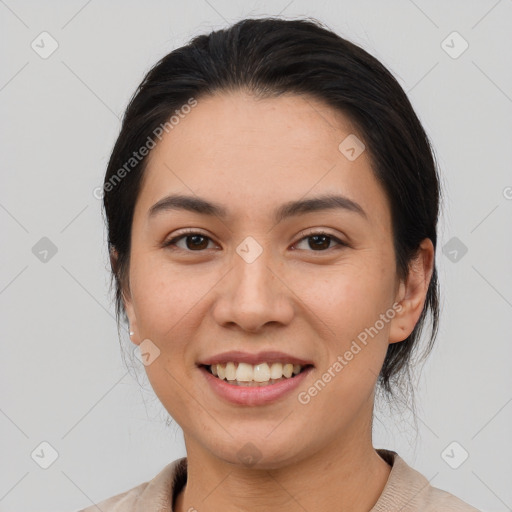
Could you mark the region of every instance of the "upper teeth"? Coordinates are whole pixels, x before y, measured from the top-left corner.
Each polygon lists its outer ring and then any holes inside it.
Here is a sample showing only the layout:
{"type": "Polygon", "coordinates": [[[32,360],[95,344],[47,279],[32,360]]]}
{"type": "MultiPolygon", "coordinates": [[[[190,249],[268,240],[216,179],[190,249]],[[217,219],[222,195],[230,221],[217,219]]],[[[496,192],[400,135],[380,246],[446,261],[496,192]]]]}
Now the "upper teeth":
{"type": "Polygon", "coordinates": [[[253,381],[258,382],[266,382],[272,379],[279,379],[283,377],[289,378],[293,375],[297,374],[303,369],[301,365],[289,363],[285,364],[279,363],[262,363],[257,365],[253,365],[245,363],[227,362],[229,363],[210,365],[210,371],[221,379],[225,379],[229,381],[249,382],[253,381]]]}

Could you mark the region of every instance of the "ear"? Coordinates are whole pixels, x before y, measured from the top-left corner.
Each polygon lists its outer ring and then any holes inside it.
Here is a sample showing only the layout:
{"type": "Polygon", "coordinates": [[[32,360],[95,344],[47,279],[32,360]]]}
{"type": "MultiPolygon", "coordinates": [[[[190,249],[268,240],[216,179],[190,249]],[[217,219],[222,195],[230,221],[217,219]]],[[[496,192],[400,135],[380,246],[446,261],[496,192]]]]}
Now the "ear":
{"type": "Polygon", "coordinates": [[[129,323],[129,330],[135,333],[129,337],[133,343],[138,345],[140,343],[138,335],[138,331],[136,317],[131,297],[131,292],[129,288],[129,283],[123,283],[119,276],[119,271],[117,262],[118,256],[117,250],[113,248],[110,252],[111,267],[117,278],[119,285],[122,289],[122,298],[123,304],[129,323]]]}
{"type": "Polygon", "coordinates": [[[422,312],[431,278],[435,260],[435,252],[431,239],[425,238],[421,243],[417,253],[410,265],[408,275],[405,282],[401,279],[395,301],[402,307],[396,309],[395,317],[392,319],[389,336],[389,343],[395,343],[405,340],[412,332],[422,312]]]}

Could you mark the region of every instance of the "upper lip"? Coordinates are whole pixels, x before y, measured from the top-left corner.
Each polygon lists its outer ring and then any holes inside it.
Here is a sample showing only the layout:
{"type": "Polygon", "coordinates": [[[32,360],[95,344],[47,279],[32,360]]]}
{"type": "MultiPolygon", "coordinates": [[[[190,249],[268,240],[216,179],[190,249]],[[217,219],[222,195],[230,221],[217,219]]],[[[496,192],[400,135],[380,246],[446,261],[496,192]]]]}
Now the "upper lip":
{"type": "Polygon", "coordinates": [[[300,358],[278,351],[263,351],[256,353],[251,353],[240,351],[228,351],[204,359],[197,364],[207,366],[217,364],[223,364],[229,362],[241,362],[255,365],[263,363],[275,363],[279,362],[283,364],[290,363],[305,366],[314,364],[310,361],[300,358]]]}

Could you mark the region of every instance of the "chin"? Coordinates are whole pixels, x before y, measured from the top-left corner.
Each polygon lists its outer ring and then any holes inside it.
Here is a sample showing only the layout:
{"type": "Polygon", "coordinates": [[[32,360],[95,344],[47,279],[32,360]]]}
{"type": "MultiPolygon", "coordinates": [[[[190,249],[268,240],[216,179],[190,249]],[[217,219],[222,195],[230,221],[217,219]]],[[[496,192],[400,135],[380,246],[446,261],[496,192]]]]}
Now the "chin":
{"type": "Polygon", "coordinates": [[[281,437],[277,437],[271,440],[262,435],[258,436],[246,435],[229,437],[224,446],[217,445],[210,450],[212,455],[225,462],[243,468],[265,470],[272,470],[277,469],[291,465],[305,456],[296,440],[301,436],[287,434],[281,437]]]}

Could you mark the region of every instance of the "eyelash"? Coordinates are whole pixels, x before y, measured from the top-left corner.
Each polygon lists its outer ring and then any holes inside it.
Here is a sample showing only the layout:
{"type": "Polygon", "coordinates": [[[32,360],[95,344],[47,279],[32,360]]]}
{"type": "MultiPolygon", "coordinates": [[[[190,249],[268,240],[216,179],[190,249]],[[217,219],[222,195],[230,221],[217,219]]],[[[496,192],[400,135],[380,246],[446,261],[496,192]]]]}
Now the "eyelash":
{"type": "MultiPolygon", "coordinates": [[[[198,235],[211,241],[211,238],[205,235],[200,232],[189,229],[191,230],[186,230],[177,236],[163,243],[163,248],[170,248],[173,250],[179,250],[190,253],[197,252],[204,252],[204,250],[192,251],[193,250],[183,249],[175,246],[176,243],[183,238],[186,238],[187,236],[198,235]]],[[[348,247],[348,244],[342,241],[338,238],[331,234],[327,232],[321,230],[319,231],[311,232],[306,235],[302,231],[299,235],[303,235],[296,243],[296,244],[308,238],[316,236],[326,236],[337,243],[339,248],[344,247],[348,247]]],[[[307,252],[315,252],[319,253],[324,252],[335,249],[335,247],[331,247],[325,250],[314,251],[312,250],[307,252]]]]}

